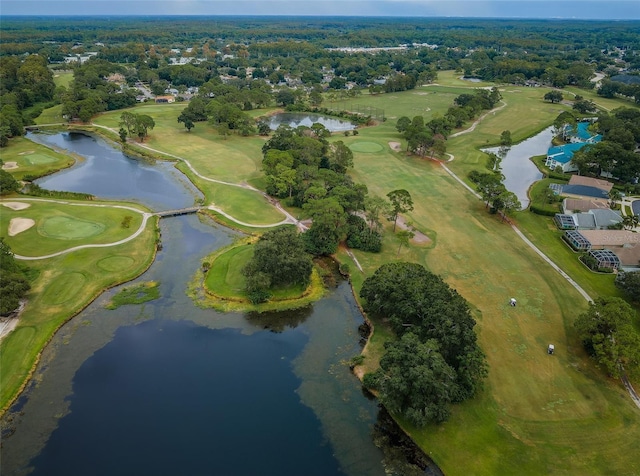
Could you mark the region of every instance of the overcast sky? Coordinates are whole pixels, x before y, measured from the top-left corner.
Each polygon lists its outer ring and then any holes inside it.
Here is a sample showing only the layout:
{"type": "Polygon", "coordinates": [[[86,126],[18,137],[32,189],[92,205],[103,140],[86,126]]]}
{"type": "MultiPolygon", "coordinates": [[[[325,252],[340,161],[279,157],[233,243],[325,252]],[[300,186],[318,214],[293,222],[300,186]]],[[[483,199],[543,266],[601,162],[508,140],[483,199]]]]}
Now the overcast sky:
{"type": "Polygon", "coordinates": [[[21,0],[0,0],[0,15],[234,15],[272,15],[375,16],[476,17],[495,18],[564,18],[587,19],[640,19],[640,0],[602,0],[598,1],[580,0],[528,0],[522,1],[502,0],[307,0],[21,0]]]}

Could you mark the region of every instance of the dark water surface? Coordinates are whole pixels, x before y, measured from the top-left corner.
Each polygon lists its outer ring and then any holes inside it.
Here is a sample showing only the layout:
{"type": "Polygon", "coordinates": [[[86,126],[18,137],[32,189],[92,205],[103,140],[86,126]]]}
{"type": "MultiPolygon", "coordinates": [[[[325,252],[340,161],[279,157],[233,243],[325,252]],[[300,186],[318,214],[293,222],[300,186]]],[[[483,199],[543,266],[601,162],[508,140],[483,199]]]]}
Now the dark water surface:
{"type": "MultiPolygon", "coordinates": [[[[304,309],[284,313],[254,314],[221,313],[196,307],[186,293],[187,284],[195,276],[203,256],[233,241],[235,233],[192,215],[161,220],[162,248],[150,269],[136,281],[159,280],[162,298],[142,305],[128,305],[109,312],[104,306],[118,288],[106,292],[60,330],[45,350],[33,380],[12,410],[3,419],[3,436],[0,472],[3,476],[29,474],[46,475],[385,475],[384,453],[374,445],[372,435],[378,412],[377,404],[362,393],[359,382],[351,373],[346,362],[360,351],[358,327],[363,321],[346,281],[338,284],[324,299],[304,309]]],[[[72,144],[97,143],[86,137],[72,140],[72,144]]],[[[162,206],[184,206],[175,201],[162,206]]],[[[188,201],[189,191],[181,195],[188,201]]],[[[404,471],[386,474],[409,474],[404,471]]]]}
{"type": "Polygon", "coordinates": [[[272,130],[277,129],[280,125],[284,124],[294,128],[301,126],[305,126],[309,127],[314,123],[319,123],[325,126],[329,131],[336,132],[346,131],[355,129],[356,127],[353,123],[339,119],[317,114],[303,113],[279,113],[268,118],[269,124],[272,130]]]}

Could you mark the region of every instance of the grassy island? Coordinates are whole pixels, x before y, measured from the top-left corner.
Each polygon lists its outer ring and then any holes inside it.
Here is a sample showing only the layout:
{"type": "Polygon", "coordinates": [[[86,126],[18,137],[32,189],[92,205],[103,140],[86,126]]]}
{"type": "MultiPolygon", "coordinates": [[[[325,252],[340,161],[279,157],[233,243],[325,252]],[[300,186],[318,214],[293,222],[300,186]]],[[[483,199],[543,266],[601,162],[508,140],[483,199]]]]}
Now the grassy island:
{"type": "Polygon", "coordinates": [[[225,248],[218,250],[205,258],[203,262],[202,270],[195,274],[189,287],[189,293],[195,300],[197,304],[203,307],[210,307],[223,311],[233,311],[238,312],[255,311],[260,312],[293,309],[305,306],[319,299],[324,295],[325,291],[320,268],[314,266],[309,285],[293,285],[270,288],[271,296],[267,302],[256,304],[251,303],[246,291],[246,279],[242,273],[242,269],[247,265],[253,254],[255,238],[246,238],[225,248]],[[203,289],[205,293],[199,293],[198,289],[203,289]]]}
{"type": "MultiPolygon", "coordinates": [[[[551,125],[560,112],[570,109],[569,104],[544,102],[543,97],[549,88],[479,83],[500,88],[502,103],[472,124],[466,123],[448,138],[446,153],[432,159],[406,153],[407,141],[395,128],[396,118],[421,115],[426,121],[444,114],[456,96],[477,88],[452,72],[438,72],[438,82],[390,94],[361,94],[344,107],[369,106],[385,110],[386,121],[358,129],[358,135],[333,134],[325,138],[331,146],[341,141],[353,152],[353,166],[347,174],[355,181],[366,185],[369,194],[384,198],[391,190],[406,189],[412,194],[414,207],[402,217],[425,238],[403,244],[389,222],[382,225],[382,252],[353,251],[362,272],[342,249],[335,254],[339,261],[350,264],[352,284],[357,295],[364,280],[383,264],[400,260],[420,264],[439,276],[469,302],[479,343],[488,358],[489,374],[484,389],[472,399],[453,407],[451,419],[442,424],[416,428],[399,415],[394,415],[406,432],[448,474],[639,474],[640,434],[637,409],[619,381],[607,377],[585,353],[572,323],[589,305],[575,287],[519,237],[509,223],[487,212],[485,205],[460,182],[473,187],[466,175],[473,170],[486,171],[487,155],[479,149],[499,143],[501,132],[508,130],[516,143],[551,125]],[[554,343],[557,350],[552,358],[545,353],[547,344],[554,343]],[[508,306],[511,296],[518,300],[518,308],[508,306]]],[[[29,303],[16,330],[3,341],[0,384],[3,407],[14,397],[33,367],[38,354],[57,328],[106,288],[139,275],[152,260],[156,235],[150,225],[136,240],[110,248],[86,249],[30,264],[39,275],[33,284],[29,303]]],[[[206,195],[206,205],[212,205],[238,220],[243,230],[262,231],[279,224],[285,217],[260,192],[266,188],[261,159],[262,137],[220,136],[212,125],[200,121],[190,133],[176,122],[184,104],[138,105],[128,110],[152,115],[157,125],[148,139],[136,148],[180,161],[180,167],[206,195]]],[[[198,304],[226,311],[277,310],[303,306],[320,298],[324,291],[320,272],[314,267],[308,286],[275,288],[269,301],[252,305],[245,291],[246,279],[241,271],[251,259],[253,245],[248,238],[206,257],[189,286],[189,293],[198,304]]],[[[525,210],[512,214],[511,222],[590,295],[619,295],[611,275],[596,275],[583,268],[563,244],[548,219],[525,210]]],[[[98,240],[98,226],[114,240],[128,232],[119,228],[124,213],[106,210],[95,216],[75,216],[84,234],[78,241],[98,240]]],[[[374,330],[356,370],[359,375],[377,368],[386,342],[395,338],[386,321],[373,319],[374,330]]],[[[594,92],[580,90],[580,94],[606,110],[631,105],[623,100],[599,98],[594,92]]],[[[112,111],[94,118],[95,123],[116,135],[121,111],[112,111]]],[[[63,225],[35,227],[51,235],[63,225]]],[[[70,208],[62,207],[48,216],[70,214],[70,208]]],[[[36,245],[16,243],[27,254],[36,245]]],[[[10,216],[3,209],[3,234],[10,216]]],[[[136,213],[130,226],[133,231],[141,218],[136,213]]],[[[50,252],[60,247],[47,241],[50,252]]],[[[40,219],[34,206],[31,219],[40,219]]],[[[291,207],[296,217],[305,212],[291,207]]]]}

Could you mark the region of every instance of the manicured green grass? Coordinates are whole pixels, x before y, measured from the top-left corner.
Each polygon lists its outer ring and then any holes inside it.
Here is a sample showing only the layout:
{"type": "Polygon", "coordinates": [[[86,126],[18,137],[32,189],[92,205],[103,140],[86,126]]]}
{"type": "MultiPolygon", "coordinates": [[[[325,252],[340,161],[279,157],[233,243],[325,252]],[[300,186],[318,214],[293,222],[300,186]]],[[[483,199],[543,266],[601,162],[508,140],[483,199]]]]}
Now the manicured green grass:
{"type": "MultiPolygon", "coordinates": [[[[253,244],[247,243],[233,247],[224,253],[217,256],[206,276],[204,284],[206,289],[211,293],[220,298],[235,301],[247,300],[245,289],[245,278],[241,271],[253,256],[253,244]]],[[[271,296],[269,301],[288,301],[297,299],[303,296],[306,290],[306,286],[296,285],[275,288],[270,290],[271,296]]]]}
{"type": "Polygon", "coordinates": [[[62,116],[62,105],[57,105],[50,108],[45,109],[34,121],[36,125],[51,124],[57,124],[65,122],[65,120],[62,116]]]}
{"type": "MultiPolygon", "coordinates": [[[[474,400],[455,407],[453,419],[444,425],[420,430],[406,426],[408,431],[448,474],[537,474],[557,471],[572,474],[597,474],[609,463],[619,472],[627,465],[638,471],[637,463],[631,455],[640,451],[640,434],[633,404],[618,383],[608,381],[585,355],[572,327],[574,318],[586,308],[586,302],[559,274],[546,264],[514,234],[510,227],[494,215],[489,215],[481,202],[460,186],[438,164],[391,151],[388,145],[389,136],[378,135],[375,128],[362,128],[358,137],[343,139],[349,143],[355,141],[378,142],[384,150],[373,154],[354,151],[356,181],[366,183],[370,192],[382,196],[395,188],[405,188],[411,193],[416,208],[406,215],[419,230],[434,238],[433,246],[401,249],[400,259],[421,263],[440,275],[470,302],[478,322],[479,340],[491,366],[486,390],[474,400]],[[554,343],[559,351],[552,358],[546,354],[547,343],[554,343]],[[519,304],[515,309],[508,305],[509,297],[515,297],[519,304]]],[[[539,100],[544,92],[534,88],[520,93],[507,92],[505,109],[487,117],[474,132],[448,141],[449,150],[457,156],[451,165],[460,173],[483,166],[476,148],[496,140],[502,130],[508,130],[519,140],[547,126],[562,109],[539,100]]],[[[523,212],[514,218],[529,236],[593,296],[616,294],[611,276],[594,275],[583,269],[550,228],[548,222],[528,212],[523,212]]],[[[363,276],[352,266],[352,281],[357,291],[363,279],[383,263],[396,260],[397,242],[386,232],[381,255],[354,252],[366,271],[363,276]]],[[[374,335],[367,349],[366,366],[374,363],[380,354],[383,340],[374,335]]],[[[377,332],[385,329],[383,323],[375,323],[377,332]]]]}
{"type": "MultiPolygon", "coordinates": [[[[387,222],[382,254],[354,252],[364,268],[364,274],[351,265],[353,287],[358,291],[365,277],[370,275],[382,264],[400,259],[420,263],[441,276],[469,302],[476,320],[479,340],[491,367],[485,390],[473,400],[454,407],[452,419],[444,425],[418,429],[399,422],[447,474],[630,474],[639,473],[640,434],[637,411],[619,382],[608,380],[586,356],[571,324],[588,305],[572,286],[520,240],[509,226],[486,212],[483,204],[446,173],[438,164],[391,150],[389,142],[402,142],[392,119],[378,126],[361,128],[358,136],[335,136],[331,139],[354,145],[354,180],[367,184],[370,193],[381,196],[402,187],[412,193],[415,209],[406,215],[415,227],[433,239],[429,245],[403,247],[398,257],[398,241],[387,222]],[[557,354],[548,357],[545,346],[554,342],[557,354]],[[518,308],[509,307],[509,297],[518,299],[518,308]],[[367,145],[358,151],[358,143],[367,145]]],[[[516,142],[548,126],[566,106],[549,104],[541,100],[546,88],[520,88],[501,86],[507,107],[485,118],[474,132],[447,141],[448,151],[457,157],[450,165],[463,179],[471,169],[484,169],[485,155],[477,149],[498,142],[501,131],[510,130],[516,142]]],[[[208,145],[202,147],[176,142],[175,118],[181,109],[164,106],[143,106],[134,110],[158,114],[152,140],[165,151],[162,141],[174,134],[168,146],[187,154],[202,167],[208,167],[204,151],[220,147],[227,153],[233,150],[249,155],[233,170],[223,157],[211,159],[219,170],[236,181],[260,180],[258,171],[246,165],[251,160],[257,167],[260,160],[258,139],[232,138],[236,145],[207,134],[205,126],[190,132],[208,145]]],[[[457,95],[479,85],[458,80],[453,73],[440,73],[439,86],[426,86],[415,91],[356,98],[354,102],[385,109],[386,116],[414,116],[422,110],[427,121],[435,114],[444,114],[457,95]]],[[[581,268],[571,252],[567,251],[547,219],[524,211],[515,215],[515,221],[530,238],[593,296],[617,294],[610,276],[595,275],[581,268]]],[[[232,197],[223,189],[196,181],[215,204],[249,214],[242,195],[232,197]]],[[[374,322],[376,330],[367,347],[364,367],[374,369],[386,339],[393,338],[383,322],[374,322]]],[[[51,265],[45,269],[52,274],[64,269],[63,282],[86,286],[92,276],[77,268],[51,265]]],[[[94,261],[93,272],[101,265],[109,269],[128,254],[113,249],[113,255],[94,261]]],[[[12,345],[14,359],[18,357],[18,345],[31,345],[30,329],[21,327],[12,345]]],[[[249,309],[213,301],[206,296],[197,303],[229,310],[249,309]]],[[[194,297],[203,284],[201,271],[189,286],[194,297]]],[[[107,114],[99,119],[117,124],[117,117],[107,114]]],[[[255,310],[281,308],[281,301],[255,310]]],[[[315,299],[308,296],[296,305],[315,299]]],[[[77,299],[63,294],[59,299],[77,299]]],[[[229,283],[238,278],[230,274],[229,283]]]]}
{"type": "Polygon", "coordinates": [[[23,313],[15,330],[3,339],[0,349],[0,408],[4,410],[21,388],[33,368],[42,349],[59,327],[91,302],[105,289],[139,276],[152,262],[154,255],[156,235],[155,226],[156,221],[150,221],[145,231],[137,238],[124,244],[112,247],[84,249],[46,260],[28,262],[27,266],[37,275],[27,296],[28,304],[23,313]]]}
{"type": "MultiPolygon", "coordinates": [[[[142,105],[129,110],[138,114],[149,114],[157,124],[144,144],[148,146],[188,160],[197,172],[206,177],[232,183],[245,183],[262,184],[262,177],[261,167],[263,138],[255,137],[245,138],[233,135],[223,140],[207,123],[199,123],[189,133],[177,121],[177,117],[186,105],[142,105]]],[[[202,190],[206,197],[206,204],[213,204],[244,223],[264,225],[280,222],[285,218],[258,192],[204,180],[194,175],[183,163],[178,167],[202,190]]],[[[97,117],[93,122],[110,127],[117,128],[122,111],[115,111],[97,117]]]]}
{"type": "Polygon", "coordinates": [[[245,288],[245,278],[242,271],[253,255],[253,246],[249,243],[233,248],[217,257],[214,262],[211,268],[207,273],[204,284],[206,289],[218,296],[225,298],[246,299],[245,288]]]}
{"type": "Polygon", "coordinates": [[[31,176],[40,177],[70,166],[76,161],[71,157],[57,152],[44,146],[31,141],[22,137],[15,137],[10,140],[8,146],[2,149],[2,159],[4,163],[15,162],[18,168],[5,169],[10,173],[18,180],[22,179],[26,176],[31,176]]]}
{"type": "Polygon", "coordinates": [[[324,294],[325,288],[318,269],[314,268],[309,285],[305,287],[297,285],[271,289],[271,298],[265,303],[254,305],[249,302],[244,291],[245,279],[241,271],[253,255],[252,238],[248,238],[218,251],[202,260],[210,266],[203,280],[201,272],[196,273],[189,286],[188,293],[200,307],[212,308],[227,312],[231,311],[240,312],[255,311],[259,312],[291,309],[303,307],[320,299],[324,294]],[[205,295],[199,291],[202,287],[206,290],[205,295]]]}
{"type": "Polygon", "coordinates": [[[156,281],[150,281],[148,282],[139,283],[134,286],[123,288],[118,294],[114,295],[109,303],[105,307],[108,309],[112,310],[124,305],[135,304],[140,304],[154,300],[160,297],[159,283],[156,281]]]}
{"type": "Polygon", "coordinates": [[[73,79],[73,71],[69,70],[70,71],[53,71],[53,80],[56,87],[63,87],[68,88],[70,84],[73,79]]]}
{"type": "Polygon", "coordinates": [[[26,200],[16,197],[9,201],[30,204],[29,209],[15,210],[2,206],[2,212],[0,216],[0,234],[16,254],[27,256],[41,256],[60,251],[83,244],[112,243],[130,236],[141,225],[142,215],[133,211],[118,208],[90,206],[100,202],[78,202],[66,201],[70,204],[51,202],[26,200]],[[34,220],[34,226],[14,236],[8,236],[9,222],[15,218],[25,218],[34,220]],[[122,227],[122,222],[126,216],[132,216],[129,228],[122,227]]]}

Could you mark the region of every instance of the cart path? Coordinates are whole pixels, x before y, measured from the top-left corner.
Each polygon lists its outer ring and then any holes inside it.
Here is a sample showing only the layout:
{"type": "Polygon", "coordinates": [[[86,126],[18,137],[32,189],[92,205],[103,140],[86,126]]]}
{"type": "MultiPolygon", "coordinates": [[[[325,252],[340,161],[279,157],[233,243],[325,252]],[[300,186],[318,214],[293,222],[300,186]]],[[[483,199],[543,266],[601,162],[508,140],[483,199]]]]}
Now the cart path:
{"type": "MultiPolygon", "coordinates": [[[[563,270],[556,264],[522,233],[523,232],[512,223],[511,226],[515,233],[537,254],[554,269],[577,290],[582,297],[590,303],[594,301],[586,291],[563,270]]],[[[635,405],[640,409],[640,397],[625,374],[622,375],[621,380],[635,405]]],[[[481,199],[481,196],[454,173],[446,166],[444,162],[439,161],[441,167],[445,169],[447,173],[475,196],[481,199]]],[[[449,162],[455,159],[452,154],[446,154],[450,157],[449,162]]]]}
{"type": "MultiPolygon", "coordinates": [[[[224,181],[203,175],[195,169],[193,165],[188,160],[183,157],[154,148],[142,143],[135,142],[134,144],[150,151],[158,153],[185,163],[194,175],[203,180],[224,185],[246,189],[260,194],[285,217],[282,221],[272,224],[259,225],[243,222],[228,214],[218,207],[211,205],[205,208],[210,209],[243,226],[259,228],[267,228],[277,226],[284,224],[293,224],[303,232],[309,228],[302,223],[282,207],[281,203],[262,191],[245,182],[241,183],[236,183],[224,181]]],[[[93,123],[90,125],[105,129],[115,133],[118,133],[112,128],[93,123]]]]}
{"type": "Polygon", "coordinates": [[[508,105],[504,100],[501,100],[502,105],[491,110],[481,115],[478,119],[474,121],[470,127],[464,130],[450,135],[449,138],[453,138],[474,131],[478,124],[486,117],[490,114],[494,114],[502,109],[508,105]]]}
{"type": "MultiPolygon", "coordinates": [[[[142,222],[136,231],[128,237],[118,241],[109,243],[80,245],[57,252],[46,255],[36,256],[25,256],[14,253],[14,258],[22,260],[38,260],[51,258],[82,249],[91,248],[98,248],[116,246],[130,241],[136,238],[145,230],[148,219],[155,215],[153,213],[145,212],[137,208],[124,205],[115,205],[97,204],[69,202],[64,200],[48,199],[26,198],[20,197],[19,201],[35,201],[52,203],[56,203],[74,206],[96,207],[103,208],[114,208],[125,209],[142,215],[142,222]]],[[[13,197],[13,201],[18,200],[13,197]]]]}

